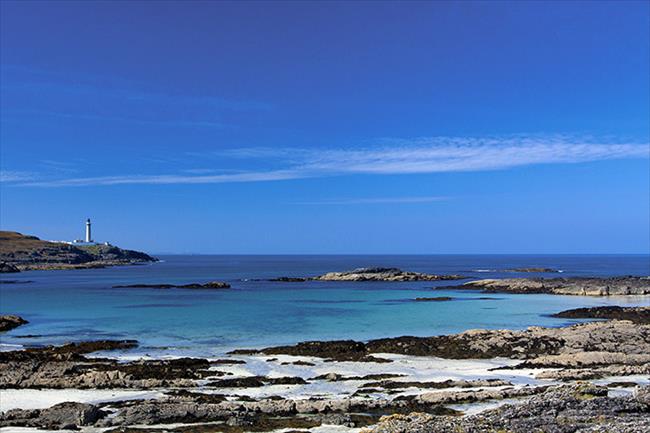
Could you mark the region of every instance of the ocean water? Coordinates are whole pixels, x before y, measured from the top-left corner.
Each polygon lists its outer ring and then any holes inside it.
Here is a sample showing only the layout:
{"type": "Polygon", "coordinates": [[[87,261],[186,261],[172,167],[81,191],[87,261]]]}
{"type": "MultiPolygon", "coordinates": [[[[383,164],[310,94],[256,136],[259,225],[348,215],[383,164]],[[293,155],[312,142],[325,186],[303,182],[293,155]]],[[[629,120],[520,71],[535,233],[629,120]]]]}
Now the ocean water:
{"type": "Polygon", "coordinates": [[[141,346],[128,354],[217,356],[235,348],[260,347],[311,340],[340,339],[366,339],[406,335],[425,336],[452,333],[478,328],[522,329],[532,325],[559,326],[576,321],[548,317],[552,313],[571,308],[600,305],[650,305],[650,297],[592,297],[541,295],[486,294],[475,291],[431,288],[460,284],[465,281],[421,282],[320,282],[286,283],[263,281],[278,276],[312,276],[331,271],[342,271],[364,266],[387,266],[426,273],[467,275],[470,279],[501,277],[650,275],[650,257],[642,255],[588,256],[569,255],[559,256],[498,255],[402,256],[235,256],[178,255],[161,257],[159,263],[101,269],[60,271],[31,271],[18,274],[4,274],[3,280],[19,280],[18,284],[1,283],[0,288],[0,314],[20,314],[31,323],[0,335],[2,347],[30,346],[96,339],[137,339],[141,346]],[[227,281],[233,286],[232,290],[134,289],[116,289],[111,286],[138,283],[192,283],[212,280],[227,281]],[[529,274],[508,272],[504,270],[522,267],[547,267],[562,270],[561,274],[529,274]],[[414,302],[415,297],[451,296],[454,300],[446,302],[414,302]]]}

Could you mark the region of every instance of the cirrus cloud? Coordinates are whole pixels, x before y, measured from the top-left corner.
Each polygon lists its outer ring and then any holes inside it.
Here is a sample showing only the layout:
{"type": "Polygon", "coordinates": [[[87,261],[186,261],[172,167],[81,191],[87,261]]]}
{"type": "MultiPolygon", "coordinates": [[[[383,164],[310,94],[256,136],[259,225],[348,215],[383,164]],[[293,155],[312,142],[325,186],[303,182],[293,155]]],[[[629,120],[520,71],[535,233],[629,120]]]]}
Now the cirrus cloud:
{"type": "MultiPolygon", "coordinates": [[[[259,160],[272,160],[277,169],[248,169],[233,173],[205,174],[188,172],[145,175],[119,175],[88,177],[56,178],[10,182],[18,185],[45,187],[140,184],[160,185],[169,184],[198,184],[277,181],[308,178],[366,174],[379,175],[500,170],[542,164],[571,164],[603,160],[626,159],[649,159],[650,148],[647,142],[558,135],[532,136],[517,135],[501,137],[433,137],[383,140],[377,145],[351,149],[331,148],[241,148],[212,153],[210,157],[218,159],[221,166],[230,159],[249,160],[251,167],[259,166],[259,160]]],[[[206,161],[205,155],[189,154],[194,158],[200,158],[203,165],[206,161]]]]}

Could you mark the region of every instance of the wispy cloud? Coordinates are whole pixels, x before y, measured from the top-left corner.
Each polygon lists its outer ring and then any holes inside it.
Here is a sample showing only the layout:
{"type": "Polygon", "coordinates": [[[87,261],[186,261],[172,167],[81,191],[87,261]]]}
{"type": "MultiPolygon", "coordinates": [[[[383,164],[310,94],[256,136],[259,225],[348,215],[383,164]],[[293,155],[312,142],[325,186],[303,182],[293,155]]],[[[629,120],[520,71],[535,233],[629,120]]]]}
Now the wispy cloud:
{"type": "Polygon", "coordinates": [[[13,122],[25,120],[33,123],[35,118],[56,118],[86,121],[114,122],[167,127],[210,128],[220,128],[235,127],[236,125],[223,123],[222,118],[225,113],[268,111],[273,107],[264,101],[232,99],[211,95],[205,95],[155,92],[145,84],[131,82],[110,77],[81,75],[77,74],[70,75],[9,65],[3,65],[0,69],[3,96],[2,101],[2,118],[13,122]]]}
{"type": "Polygon", "coordinates": [[[403,174],[499,170],[541,164],[568,164],[603,160],[641,158],[646,159],[650,157],[649,143],[587,137],[559,136],[518,136],[477,138],[471,137],[441,137],[382,140],[379,145],[355,149],[259,148],[236,149],[222,153],[219,163],[224,165],[224,158],[251,160],[250,167],[259,166],[259,160],[273,160],[274,170],[248,169],[241,172],[212,174],[184,172],[173,174],[147,175],[125,175],[41,180],[21,183],[27,186],[73,186],[139,184],[198,184],[240,182],[258,182],[359,174],[403,174]]]}
{"type": "Polygon", "coordinates": [[[31,172],[19,171],[14,171],[0,170],[0,183],[24,183],[33,181],[36,179],[35,174],[31,172]]]}
{"type": "Polygon", "coordinates": [[[312,201],[296,202],[292,204],[307,205],[355,205],[378,204],[409,204],[435,202],[447,200],[450,198],[449,197],[439,196],[417,196],[415,197],[394,197],[372,198],[361,198],[339,199],[312,201]]]}

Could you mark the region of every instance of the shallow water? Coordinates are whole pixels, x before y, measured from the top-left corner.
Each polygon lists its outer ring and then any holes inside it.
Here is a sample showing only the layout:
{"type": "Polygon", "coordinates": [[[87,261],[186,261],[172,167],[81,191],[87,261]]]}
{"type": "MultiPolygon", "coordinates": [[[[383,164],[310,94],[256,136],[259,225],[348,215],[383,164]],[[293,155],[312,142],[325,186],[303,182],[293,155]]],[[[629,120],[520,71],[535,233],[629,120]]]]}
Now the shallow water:
{"type": "Polygon", "coordinates": [[[0,284],[0,314],[20,314],[31,323],[0,336],[3,346],[48,344],[92,339],[117,338],[137,339],[141,344],[135,353],[182,355],[216,356],[234,348],[266,346],[312,340],[353,338],[364,340],[372,338],[405,335],[430,335],[452,333],[474,328],[503,328],[518,329],[533,325],[558,326],[576,321],[550,318],[549,314],[570,308],[597,305],[650,305],[650,297],[581,297],[575,296],[487,294],[449,289],[431,291],[432,287],[459,284],[464,281],[395,283],[373,282],[355,283],[331,282],[280,283],[254,280],[283,276],[309,276],[367,266],[392,266],[419,272],[466,275],[472,279],[496,277],[650,275],[650,257],[638,255],[600,256],[303,256],[186,256],[161,256],[162,262],[149,265],[66,271],[33,271],[2,276],[4,280],[30,281],[23,284],[0,284]],[[228,281],[232,290],[132,289],[113,289],[112,285],[142,283],[191,283],[212,280],[228,281]],[[538,274],[503,272],[507,269],[532,266],[560,269],[564,273],[538,274]],[[446,302],[413,302],[414,297],[451,296],[454,300],[446,302]],[[30,338],[19,338],[26,335],[38,335],[30,338]]]}

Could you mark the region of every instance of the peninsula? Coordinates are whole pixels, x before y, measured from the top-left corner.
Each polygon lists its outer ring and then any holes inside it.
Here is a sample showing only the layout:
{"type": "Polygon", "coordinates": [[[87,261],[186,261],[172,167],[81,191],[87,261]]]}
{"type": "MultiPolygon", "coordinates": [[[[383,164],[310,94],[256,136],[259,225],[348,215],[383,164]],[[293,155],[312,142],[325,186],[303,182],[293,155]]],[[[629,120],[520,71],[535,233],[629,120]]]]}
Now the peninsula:
{"type": "Polygon", "coordinates": [[[11,231],[0,231],[0,273],[18,272],[28,270],[83,269],[153,262],[158,260],[144,252],[122,249],[109,244],[100,244],[78,245],[62,242],[55,242],[42,240],[35,236],[26,235],[11,231]]]}

